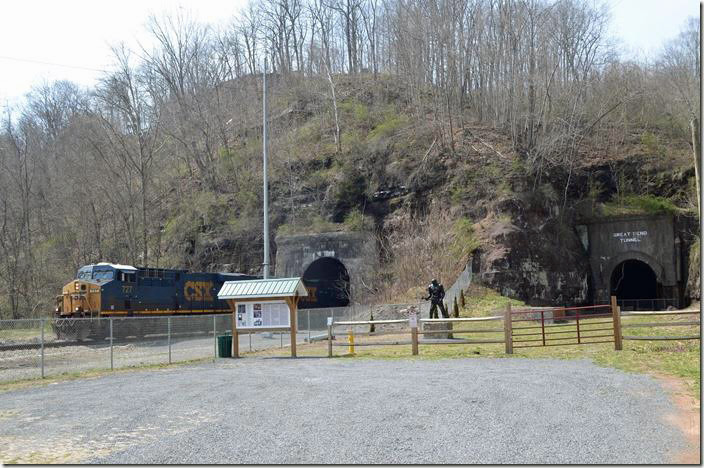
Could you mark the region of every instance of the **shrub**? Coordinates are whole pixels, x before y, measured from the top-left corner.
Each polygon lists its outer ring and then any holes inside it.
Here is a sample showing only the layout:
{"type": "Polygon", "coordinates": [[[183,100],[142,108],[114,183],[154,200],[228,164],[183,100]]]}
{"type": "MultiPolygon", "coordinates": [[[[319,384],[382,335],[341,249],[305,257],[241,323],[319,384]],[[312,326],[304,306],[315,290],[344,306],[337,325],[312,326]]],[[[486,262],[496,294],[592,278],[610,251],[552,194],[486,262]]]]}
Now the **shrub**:
{"type": "Polygon", "coordinates": [[[304,234],[312,234],[316,233],[342,231],[345,230],[344,224],[331,222],[319,215],[316,215],[311,218],[302,220],[294,225],[289,223],[284,223],[278,226],[277,230],[277,234],[287,235],[304,234]]]}
{"type": "Polygon", "coordinates": [[[349,231],[362,231],[371,230],[373,227],[373,219],[369,216],[362,213],[359,209],[355,208],[345,216],[343,223],[349,231]]]}
{"type": "Polygon", "coordinates": [[[460,218],[454,222],[452,229],[452,236],[453,238],[450,247],[451,253],[464,262],[470,254],[480,246],[480,242],[475,235],[472,222],[467,218],[460,218]]]}
{"type": "Polygon", "coordinates": [[[398,114],[395,109],[392,107],[386,110],[382,116],[382,120],[370,131],[369,136],[370,139],[378,139],[384,137],[388,137],[395,133],[399,128],[408,123],[408,119],[406,116],[398,114]]]}

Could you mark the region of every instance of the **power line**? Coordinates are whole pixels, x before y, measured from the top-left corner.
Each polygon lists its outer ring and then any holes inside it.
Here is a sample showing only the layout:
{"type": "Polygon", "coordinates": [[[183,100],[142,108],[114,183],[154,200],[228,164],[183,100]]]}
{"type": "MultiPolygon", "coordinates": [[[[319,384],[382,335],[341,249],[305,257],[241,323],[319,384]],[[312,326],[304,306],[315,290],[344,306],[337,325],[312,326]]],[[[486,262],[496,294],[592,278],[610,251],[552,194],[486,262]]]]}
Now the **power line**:
{"type": "Polygon", "coordinates": [[[106,70],[87,67],[73,65],[69,65],[56,63],[37,60],[21,58],[5,56],[0,55],[0,59],[5,60],[13,61],[31,63],[69,68],[90,71],[103,72],[107,72],[106,70]]]}

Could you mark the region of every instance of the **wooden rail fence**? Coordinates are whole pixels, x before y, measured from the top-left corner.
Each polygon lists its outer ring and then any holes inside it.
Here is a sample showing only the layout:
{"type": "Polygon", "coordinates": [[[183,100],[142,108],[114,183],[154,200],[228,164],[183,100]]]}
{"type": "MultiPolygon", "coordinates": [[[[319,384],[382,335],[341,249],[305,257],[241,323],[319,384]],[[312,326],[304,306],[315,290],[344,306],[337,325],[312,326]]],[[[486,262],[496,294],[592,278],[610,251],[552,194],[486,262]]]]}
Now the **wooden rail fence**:
{"type": "Polygon", "coordinates": [[[655,321],[658,317],[676,315],[699,315],[700,311],[630,312],[622,313],[613,295],[609,304],[575,307],[563,307],[512,309],[510,303],[503,314],[491,317],[419,319],[416,314],[411,314],[408,319],[361,321],[343,321],[335,322],[332,318],[328,318],[328,357],[333,357],[333,347],[382,346],[410,346],[412,355],[419,354],[419,345],[476,344],[505,344],[505,354],[512,354],[514,349],[554,346],[585,345],[604,343],[614,343],[614,350],[623,350],[623,340],[692,340],[701,338],[701,328],[698,335],[670,336],[658,336],[623,335],[623,329],[686,326],[700,325],[700,320],[638,323],[633,323],[630,319],[643,316],[652,317],[655,321]],[[357,327],[367,325],[400,325],[402,329],[370,332],[362,332],[348,328],[348,342],[334,343],[335,329],[340,327],[357,327]],[[378,336],[410,334],[409,339],[378,341],[361,343],[353,341],[355,336],[378,336]],[[432,339],[436,335],[471,335],[484,333],[503,334],[501,338],[432,339]],[[492,321],[502,322],[502,326],[477,328],[471,325],[492,321]],[[425,324],[446,324],[444,329],[426,329],[425,324]]]}

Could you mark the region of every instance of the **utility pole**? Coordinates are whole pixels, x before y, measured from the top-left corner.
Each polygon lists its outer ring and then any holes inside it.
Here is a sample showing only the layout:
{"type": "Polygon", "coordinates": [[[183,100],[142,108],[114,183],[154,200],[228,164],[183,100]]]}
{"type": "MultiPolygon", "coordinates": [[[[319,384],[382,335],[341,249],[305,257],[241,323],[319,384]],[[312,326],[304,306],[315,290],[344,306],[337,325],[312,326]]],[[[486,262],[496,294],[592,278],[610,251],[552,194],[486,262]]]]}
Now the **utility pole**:
{"type": "Polygon", "coordinates": [[[263,138],[262,136],[263,146],[263,218],[264,255],[263,266],[263,279],[269,279],[269,234],[268,211],[268,190],[267,167],[268,163],[267,154],[267,115],[266,84],[267,60],[265,56],[264,62],[263,81],[263,138]]]}

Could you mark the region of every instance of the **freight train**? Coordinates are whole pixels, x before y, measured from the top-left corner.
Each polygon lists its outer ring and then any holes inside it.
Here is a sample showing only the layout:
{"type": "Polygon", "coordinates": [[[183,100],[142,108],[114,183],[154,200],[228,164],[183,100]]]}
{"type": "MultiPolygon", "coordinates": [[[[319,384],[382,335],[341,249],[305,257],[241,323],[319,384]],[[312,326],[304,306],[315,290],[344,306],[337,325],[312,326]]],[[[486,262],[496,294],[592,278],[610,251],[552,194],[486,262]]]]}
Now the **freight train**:
{"type": "MultiPolygon", "coordinates": [[[[106,338],[110,333],[108,321],[94,320],[75,321],[63,319],[115,317],[193,316],[203,314],[222,314],[229,313],[227,302],[217,299],[217,293],[225,281],[257,279],[262,277],[235,273],[201,273],[184,270],[136,267],[102,262],[84,266],[78,270],[76,278],[63,287],[62,294],[56,297],[54,329],[59,339],[77,340],[106,338]]],[[[119,336],[142,336],[151,324],[147,321],[132,320],[121,323],[119,336]]]]}

